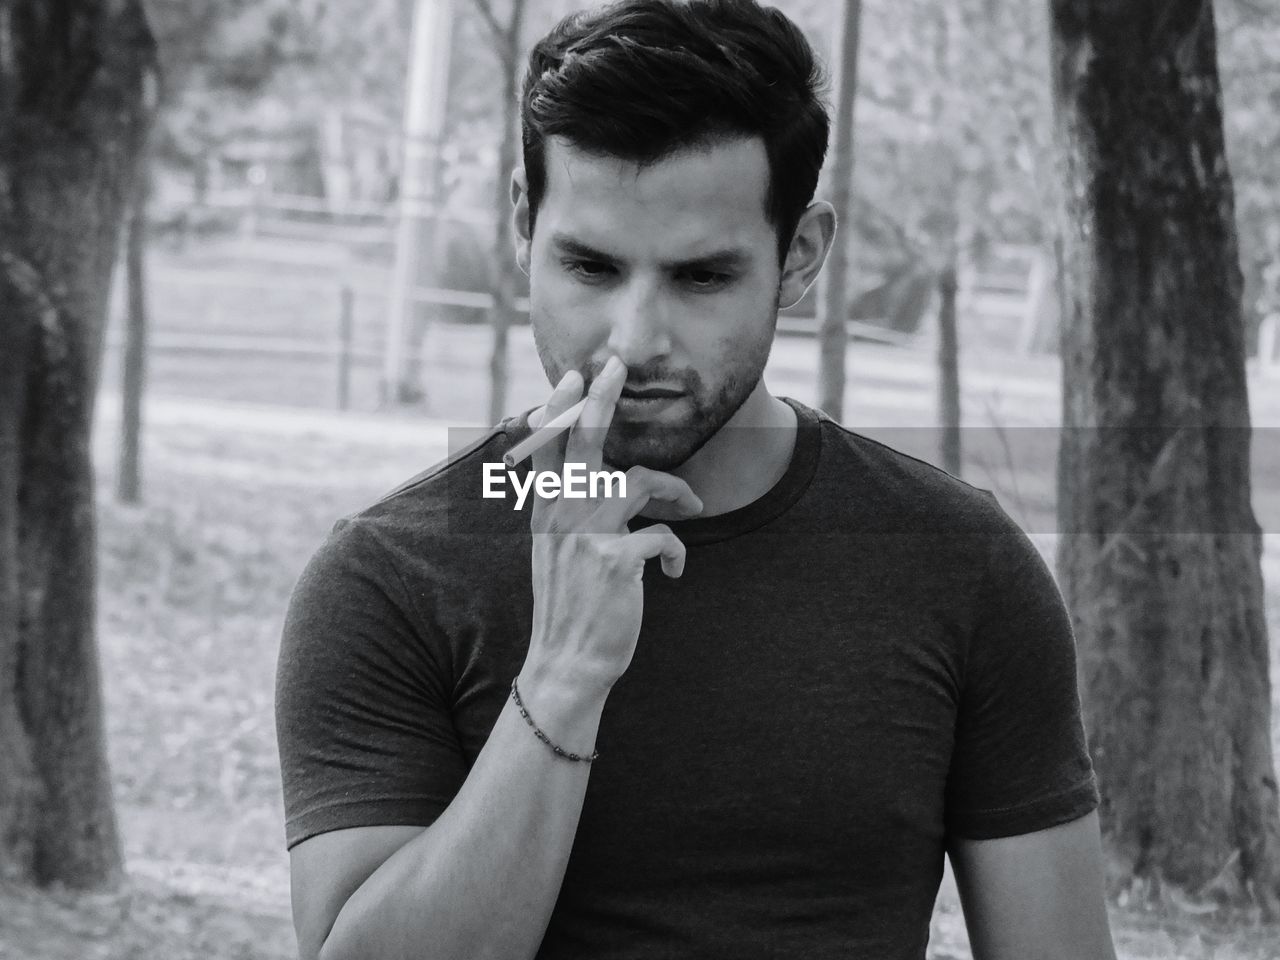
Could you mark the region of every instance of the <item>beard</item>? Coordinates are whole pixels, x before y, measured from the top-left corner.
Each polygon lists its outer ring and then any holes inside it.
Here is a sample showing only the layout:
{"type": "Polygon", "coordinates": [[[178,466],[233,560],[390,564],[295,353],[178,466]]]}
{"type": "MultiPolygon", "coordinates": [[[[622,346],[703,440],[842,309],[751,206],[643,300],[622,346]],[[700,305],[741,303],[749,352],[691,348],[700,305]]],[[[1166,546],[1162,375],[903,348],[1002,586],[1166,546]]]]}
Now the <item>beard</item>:
{"type": "Polygon", "coordinates": [[[639,389],[647,382],[680,383],[692,408],[678,423],[658,423],[614,418],[605,439],[603,454],[606,463],[625,470],[635,464],[666,473],[680,466],[696,453],[730,421],[757,386],[768,358],[771,342],[749,344],[751,351],[740,350],[722,366],[723,374],[709,386],[695,371],[687,371],[684,376],[646,376],[627,381],[639,389]]]}
{"type": "MultiPolygon", "coordinates": [[[[776,328],[781,292],[775,298],[769,321],[748,338],[728,339],[729,350],[719,362],[714,379],[707,382],[697,371],[669,369],[661,362],[628,369],[627,387],[641,389],[648,385],[679,386],[690,409],[678,422],[666,423],[613,419],[603,445],[604,462],[621,470],[638,465],[667,473],[685,463],[728,423],[759,384],[769,357],[776,328]]],[[[554,345],[545,342],[534,325],[535,345],[550,383],[557,383],[571,365],[555,361],[554,345]]],[[[604,366],[588,364],[578,368],[588,388],[604,366]]]]}

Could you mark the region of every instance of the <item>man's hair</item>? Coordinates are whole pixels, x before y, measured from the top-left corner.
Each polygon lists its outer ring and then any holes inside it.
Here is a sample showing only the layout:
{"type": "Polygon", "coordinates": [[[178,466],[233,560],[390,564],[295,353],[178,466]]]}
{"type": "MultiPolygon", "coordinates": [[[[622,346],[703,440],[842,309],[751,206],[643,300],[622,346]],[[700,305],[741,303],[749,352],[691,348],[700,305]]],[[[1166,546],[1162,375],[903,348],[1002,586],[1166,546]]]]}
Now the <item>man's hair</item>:
{"type": "Polygon", "coordinates": [[[548,137],[559,136],[586,153],[620,158],[646,167],[684,149],[710,146],[733,138],[762,137],[770,166],[764,213],[777,232],[779,263],[783,263],[800,218],[812,199],[828,145],[829,117],[821,98],[827,84],[822,67],[801,30],[784,13],[751,0],[620,0],[607,6],[566,16],[530,52],[521,101],[522,140],[531,230],[546,189],[545,143],[548,137]]]}

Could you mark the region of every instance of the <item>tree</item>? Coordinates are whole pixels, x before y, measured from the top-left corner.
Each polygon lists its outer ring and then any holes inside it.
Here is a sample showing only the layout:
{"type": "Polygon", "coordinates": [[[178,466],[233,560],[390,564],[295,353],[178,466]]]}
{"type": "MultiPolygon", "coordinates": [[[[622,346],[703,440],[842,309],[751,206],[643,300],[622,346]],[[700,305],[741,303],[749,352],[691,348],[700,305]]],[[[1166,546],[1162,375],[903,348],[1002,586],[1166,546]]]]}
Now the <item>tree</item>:
{"type": "Polygon", "coordinates": [[[1077,632],[1085,721],[1103,796],[1101,812],[1112,894],[1177,888],[1182,894],[1252,894],[1267,916],[1280,919],[1280,815],[1270,737],[1270,696],[1258,525],[1250,505],[1250,418],[1246,392],[1244,331],[1232,184],[1225,155],[1213,9],[1209,0],[1051,0],[1054,93],[1063,205],[1061,225],[1064,419],[1059,455],[1059,577],[1077,632]]]}
{"type": "MultiPolygon", "coordinates": [[[[926,257],[936,281],[938,309],[938,406],[940,433],[939,461],[946,470],[960,477],[963,468],[961,391],[959,358],[962,261],[978,266],[985,257],[987,238],[995,235],[1037,245],[1040,239],[1038,224],[1028,229],[1018,219],[1036,219],[1038,197],[1031,174],[1039,119],[1047,113],[1047,105],[1027,89],[1043,86],[1043,73],[1029,63],[1039,25],[1029,21],[1025,7],[992,0],[961,0],[925,6],[925,35],[931,35],[932,62],[920,71],[921,89],[928,92],[931,105],[932,172],[937,182],[919,225],[926,257]]],[[[969,315],[970,324],[982,318],[969,315]]]]}
{"type": "MultiPolygon", "coordinates": [[[[959,198],[952,192],[942,206],[942,214],[938,219],[938,238],[934,245],[934,264],[938,293],[938,409],[941,431],[940,458],[943,468],[957,477],[961,475],[963,458],[960,429],[962,418],[959,372],[959,335],[957,311],[961,233],[959,198]]],[[[939,171],[948,184],[957,185],[961,174],[959,155],[963,147],[964,123],[955,101],[958,79],[956,66],[960,27],[955,4],[940,4],[935,15],[936,38],[935,49],[936,68],[941,81],[934,96],[935,128],[938,132],[943,162],[939,164],[939,171]]]]}
{"type": "Polygon", "coordinates": [[[135,504],[141,500],[142,405],[145,385],[148,320],[146,270],[152,168],[164,161],[200,167],[213,140],[208,129],[211,104],[225,99],[243,104],[260,95],[277,70],[285,63],[303,59],[289,41],[302,32],[279,0],[144,0],[156,42],[160,78],[156,125],[143,143],[141,169],[128,206],[125,248],[126,319],[121,399],[121,430],[116,489],[118,501],[135,504]],[[192,127],[205,128],[192,138],[192,127]],[[205,118],[193,125],[192,117],[205,118]]]}
{"type": "Polygon", "coordinates": [[[847,278],[852,243],[855,104],[858,81],[858,61],[862,0],[844,0],[842,26],[839,45],[836,49],[835,110],[831,159],[831,195],[840,227],[829,254],[829,261],[819,279],[818,317],[819,333],[819,406],[838,421],[844,419],[845,368],[848,338],[846,321],[849,301],[847,278]]]}
{"type": "Polygon", "coordinates": [[[122,222],[155,94],[154,45],[139,0],[82,0],[74,4],[29,0],[0,0],[0,225],[0,478],[0,875],[23,882],[91,885],[111,881],[120,871],[120,851],[105,752],[95,633],[95,518],[90,432],[110,281],[122,222]]]}
{"type": "MultiPolygon", "coordinates": [[[[961,465],[959,339],[965,318],[958,315],[963,262],[981,263],[990,239],[1037,246],[1043,240],[1041,192],[1035,176],[1040,144],[1047,139],[1048,109],[1043,70],[1035,66],[1047,33],[1029,5],[997,0],[969,0],[943,5],[930,0],[864,7],[861,32],[863,54],[857,92],[859,119],[855,218],[842,221],[855,227],[859,240],[849,261],[847,283],[854,289],[879,275],[910,275],[934,291],[938,323],[938,400],[941,465],[958,475],[961,465]]],[[[858,290],[854,309],[865,300],[868,291],[858,290]]],[[[872,316],[887,316],[883,307],[872,316]]]]}
{"type": "Polygon", "coordinates": [[[142,467],[142,408],[145,386],[147,333],[149,328],[146,271],[146,248],[149,234],[147,222],[150,192],[149,152],[145,142],[141,149],[142,159],[129,202],[126,216],[124,270],[126,293],[126,310],[121,385],[121,430],[116,483],[117,501],[135,505],[141,501],[142,467]]]}
{"type": "Polygon", "coordinates": [[[493,341],[490,363],[490,396],[487,422],[496,423],[505,417],[509,376],[508,344],[510,327],[515,321],[516,282],[510,264],[514,244],[513,227],[510,214],[509,176],[517,161],[519,139],[518,116],[518,87],[522,60],[521,40],[527,0],[512,0],[505,22],[499,21],[488,0],[473,1],[492,34],[493,48],[500,65],[498,88],[501,105],[496,185],[493,201],[496,220],[493,242],[491,285],[493,304],[490,313],[493,341]]]}

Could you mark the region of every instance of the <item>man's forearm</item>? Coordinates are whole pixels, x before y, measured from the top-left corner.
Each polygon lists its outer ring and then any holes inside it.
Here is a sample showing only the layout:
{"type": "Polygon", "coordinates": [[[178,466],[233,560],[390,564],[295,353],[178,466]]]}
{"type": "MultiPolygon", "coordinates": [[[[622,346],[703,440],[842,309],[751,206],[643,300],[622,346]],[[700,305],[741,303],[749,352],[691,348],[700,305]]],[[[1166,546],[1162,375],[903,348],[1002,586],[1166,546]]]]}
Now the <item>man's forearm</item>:
{"type": "MultiPolygon", "coordinates": [[[[542,939],[560,888],[579,820],[591,764],[563,759],[538,740],[509,697],[465,783],[437,821],[390,857],[354,892],[342,909],[320,951],[320,960],[432,960],[436,958],[500,958],[533,957],[542,939]]],[[[595,741],[604,702],[602,695],[587,696],[564,684],[526,668],[519,676],[520,694],[533,720],[564,749],[588,754],[595,741]]]]}

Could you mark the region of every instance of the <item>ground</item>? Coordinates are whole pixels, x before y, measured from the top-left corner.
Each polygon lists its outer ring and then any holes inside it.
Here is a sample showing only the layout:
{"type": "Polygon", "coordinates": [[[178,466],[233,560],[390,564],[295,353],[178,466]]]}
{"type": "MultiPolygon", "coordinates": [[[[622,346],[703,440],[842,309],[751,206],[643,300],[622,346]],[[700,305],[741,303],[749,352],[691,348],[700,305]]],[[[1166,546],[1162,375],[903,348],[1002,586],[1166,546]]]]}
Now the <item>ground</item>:
{"type": "MultiPolygon", "coordinates": [[[[327,411],[331,395],[298,396],[290,386],[311,382],[278,366],[160,356],[146,418],[145,505],[125,508],[112,501],[118,402],[109,368],[94,442],[100,485],[100,631],[111,762],[129,876],[116,894],[0,890],[0,960],[163,960],[291,957],[296,949],[288,917],[288,881],[272,713],[274,666],[283,610],[302,565],[336,518],[363,505],[440,457],[448,445],[446,422],[476,422],[483,407],[484,334],[479,327],[434,330],[429,408],[395,416],[327,411]],[[311,409],[243,405],[236,400],[291,402],[311,409]]],[[[845,419],[930,454],[934,403],[931,355],[858,344],[850,354],[851,396],[845,419]]],[[[1112,909],[1113,930],[1122,959],[1261,960],[1280,956],[1280,929],[1257,926],[1246,917],[1218,919],[1170,905],[1159,913],[1112,909]]],[[[994,355],[969,357],[965,365],[967,423],[992,440],[1003,427],[1051,425],[1057,409],[1056,365],[1048,358],[1014,361],[994,355]]],[[[994,445],[971,443],[965,476],[996,491],[1012,512],[1034,521],[1051,513],[1052,462],[1030,454],[1044,445],[994,445]]],[[[799,339],[778,344],[770,376],[776,391],[813,402],[815,344],[799,339]]],[[[957,899],[948,879],[938,899],[930,951],[932,960],[967,960],[969,951],[957,899]]],[[[526,333],[516,332],[513,410],[538,403],[545,389],[526,333]]],[[[1271,637],[1280,641],[1280,538],[1270,536],[1266,569],[1271,637]]],[[[1254,383],[1255,423],[1280,424],[1280,384],[1254,383]]],[[[1053,545],[1046,525],[1036,539],[1047,550],[1053,545]]],[[[332,372],[314,373],[313,387],[332,372]]]]}

